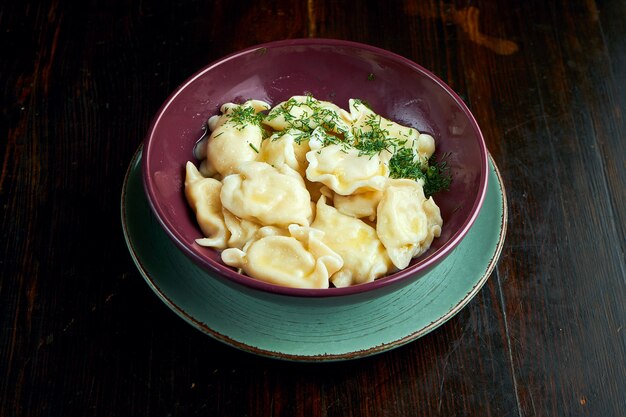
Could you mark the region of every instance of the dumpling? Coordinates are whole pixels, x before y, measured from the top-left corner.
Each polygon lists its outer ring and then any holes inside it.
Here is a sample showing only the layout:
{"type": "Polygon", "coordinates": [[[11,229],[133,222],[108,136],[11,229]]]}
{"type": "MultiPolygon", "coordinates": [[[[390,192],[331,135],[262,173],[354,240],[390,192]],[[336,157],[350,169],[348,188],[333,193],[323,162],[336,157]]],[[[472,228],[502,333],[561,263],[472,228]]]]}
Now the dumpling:
{"type": "Polygon", "coordinates": [[[400,269],[406,268],[412,259],[424,253],[430,246],[434,238],[440,236],[443,222],[439,209],[432,198],[426,199],[423,190],[423,182],[407,179],[391,179],[386,188],[377,209],[377,224],[376,228],[380,239],[395,266],[400,269]]]}
{"type": "Polygon", "coordinates": [[[345,196],[337,194],[333,197],[333,204],[336,209],[342,213],[357,218],[366,218],[371,221],[375,220],[377,211],[377,207],[382,197],[382,191],[378,190],[366,191],[345,196]]]}
{"type": "Polygon", "coordinates": [[[251,242],[242,250],[234,248],[225,249],[222,253],[222,261],[228,265],[238,268],[251,277],[277,285],[299,288],[328,288],[330,276],[341,268],[343,264],[342,258],[322,242],[321,238],[323,233],[318,230],[293,224],[288,227],[289,236],[271,233],[251,242]]]}
{"type": "MultiPolygon", "coordinates": [[[[378,115],[361,101],[357,99],[350,99],[349,102],[350,113],[353,121],[353,130],[355,137],[374,130],[381,132],[388,140],[398,146],[412,149],[416,158],[423,164],[431,157],[435,150],[435,142],[433,137],[424,133],[420,133],[417,129],[404,126],[398,123],[378,115]]],[[[382,152],[381,156],[386,163],[392,155],[391,152],[382,152]]]]}
{"type": "Polygon", "coordinates": [[[338,194],[343,195],[375,190],[382,190],[389,175],[388,165],[382,162],[378,154],[370,156],[360,155],[357,149],[336,144],[324,144],[322,136],[313,134],[309,142],[311,150],[305,155],[309,164],[306,170],[306,176],[309,181],[322,183],[338,194]]]}
{"type": "Polygon", "coordinates": [[[310,149],[308,140],[298,140],[304,132],[293,130],[274,134],[262,142],[258,160],[266,162],[276,167],[286,164],[294,170],[304,177],[307,164],[306,158],[306,154],[310,149]]]}
{"type": "Polygon", "coordinates": [[[203,172],[212,176],[216,173],[220,175],[225,176],[232,173],[237,165],[243,162],[256,160],[260,149],[263,136],[263,130],[260,122],[261,118],[257,116],[259,112],[269,109],[269,104],[256,100],[250,100],[240,105],[229,103],[223,105],[221,109],[222,115],[212,117],[209,121],[209,128],[213,128],[206,147],[207,157],[203,165],[203,172]]]}
{"type": "Polygon", "coordinates": [[[257,232],[261,227],[261,225],[253,221],[239,218],[223,207],[222,211],[224,220],[226,227],[230,233],[230,237],[228,239],[228,247],[243,248],[248,242],[252,240],[257,232]]]}
{"type": "Polygon", "coordinates": [[[343,267],[330,278],[336,287],[343,287],[372,281],[393,269],[393,265],[387,254],[385,248],[379,240],[375,229],[359,219],[341,213],[333,207],[326,204],[326,198],[322,195],[317,204],[315,219],[311,226],[324,232],[322,241],[343,258],[343,267]]]}
{"type": "Polygon", "coordinates": [[[228,246],[227,242],[230,237],[230,233],[227,228],[222,213],[222,206],[220,198],[220,194],[222,186],[221,182],[212,178],[204,178],[192,162],[187,162],[186,166],[185,189],[185,196],[190,206],[194,212],[199,226],[205,237],[197,240],[196,241],[199,245],[223,249],[228,246]]]}
{"type": "Polygon", "coordinates": [[[223,179],[220,197],[223,206],[237,217],[255,222],[265,226],[272,225],[286,227],[291,224],[309,226],[312,216],[312,211],[309,192],[305,186],[303,178],[286,164],[276,168],[264,162],[251,161],[242,163],[236,167],[233,174],[227,176],[223,179]]]}
{"type": "Polygon", "coordinates": [[[351,119],[350,113],[336,105],[330,102],[318,100],[310,96],[293,96],[288,100],[278,104],[270,111],[264,121],[264,124],[275,130],[280,131],[291,129],[295,129],[306,132],[310,132],[316,128],[321,127],[328,131],[341,136],[349,136],[351,133],[350,123],[351,119]]]}
{"type": "Polygon", "coordinates": [[[252,122],[256,124],[260,120],[254,120],[254,116],[263,111],[268,110],[271,108],[270,104],[260,100],[252,100],[246,100],[243,104],[238,104],[230,102],[224,103],[220,108],[221,115],[215,115],[210,117],[207,124],[210,131],[214,131],[224,124],[228,122],[235,125],[240,125],[248,122],[252,122]]]}

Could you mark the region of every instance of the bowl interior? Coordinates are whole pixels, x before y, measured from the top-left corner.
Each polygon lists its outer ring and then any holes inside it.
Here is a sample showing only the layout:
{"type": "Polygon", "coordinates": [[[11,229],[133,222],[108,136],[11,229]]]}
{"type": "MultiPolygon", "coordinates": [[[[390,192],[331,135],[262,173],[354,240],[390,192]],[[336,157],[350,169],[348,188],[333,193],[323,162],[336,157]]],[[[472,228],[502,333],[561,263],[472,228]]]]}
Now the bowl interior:
{"type": "Polygon", "coordinates": [[[393,53],[369,46],[345,41],[304,39],[275,42],[254,47],[229,56],[202,69],[177,89],[163,105],[154,119],[143,148],[142,169],[146,194],[157,219],[176,243],[191,259],[233,281],[262,290],[290,295],[338,295],[373,290],[417,275],[427,270],[452,250],[469,229],[476,217],[485,195],[487,176],[487,153],[479,127],[463,102],[448,86],[424,68],[393,53]],[[193,147],[202,133],[203,123],[226,102],[242,102],[250,98],[263,100],[274,105],[293,96],[308,93],[321,100],[327,100],[347,109],[349,98],[361,98],[382,116],[431,134],[436,140],[436,156],[445,154],[453,180],[449,191],[441,192],[433,197],[441,210],[444,223],[441,236],[434,241],[429,251],[413,261],[407,269],[370,283],[347,288],[322,290],[307,290],[289,289],[263,283],[241,275],[223,265],[218,252],[194,244],[201,233],[184,197],[183,190],[185,161],[193,160],[193,147]]]}

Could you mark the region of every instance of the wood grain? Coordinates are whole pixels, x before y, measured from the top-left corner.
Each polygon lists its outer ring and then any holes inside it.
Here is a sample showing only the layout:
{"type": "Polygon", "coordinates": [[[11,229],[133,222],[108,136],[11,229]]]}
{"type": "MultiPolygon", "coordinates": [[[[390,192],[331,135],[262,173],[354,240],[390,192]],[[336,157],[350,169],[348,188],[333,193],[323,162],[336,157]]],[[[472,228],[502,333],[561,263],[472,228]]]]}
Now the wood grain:
{"type": "Polygon", "coordinates": [[[581,0],[568,2],[442,1],[353,2],[350,6],[327,0],[270,1],[78,2],[24,0],[0,3],[2,113],[0,123],[2,235],[0,265],[0,416],[190,416],[626,416],[626,156],[626,4],[617,1],[581,0]],[[199,333],[170,312],[142,281],[125,247],[119,219],[119,196],[126,167],[148,128],[152,116],[174,88],[201,66],[243,47],[277,39],[315,36],[361,41],[399,53],[433,71],[463,97],[483,129],[487,145],[502,172],[508,193],[510,220],[506,244],[496,271],[476,298],[447,324],[413,343],[390,352],[349,363],[299,364],[260,358],[231,349],[199,333]]]}

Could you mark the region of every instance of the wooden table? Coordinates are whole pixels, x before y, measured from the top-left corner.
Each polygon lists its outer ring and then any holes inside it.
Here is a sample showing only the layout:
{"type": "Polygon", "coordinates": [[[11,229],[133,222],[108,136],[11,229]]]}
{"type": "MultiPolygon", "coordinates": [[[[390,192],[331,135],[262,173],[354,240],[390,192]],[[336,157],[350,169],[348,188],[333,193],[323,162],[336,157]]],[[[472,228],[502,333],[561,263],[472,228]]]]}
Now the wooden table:
{"type": "Polygon", "coordinates": [[[0,266],[0,416],[23,416],[622,416],[626,415],[626,5],[625,1],[528,1],[524,2],[376,1],[342,3],[328,0],[268,1],[149,1],[73,2],[21,0],[0,4],[2,115],[0,120],[2,232],[0,266]],[[327,37],[363,42],[398,53],[433,71],[463,97],[481,125],[488,147],[504,177],[510,214],[507,239],[499,264],[481,292],[458,315],[432,333],[398,349],[356,361],[321,364],[291,363],[257,357],[216,342],[182,321],[157,299],[138,273],[124,243],[119,214],[121,184],[129,162],[161,103],[180,82],[204,65],[238,49],[271,40],[301,37],[327,37]]]}

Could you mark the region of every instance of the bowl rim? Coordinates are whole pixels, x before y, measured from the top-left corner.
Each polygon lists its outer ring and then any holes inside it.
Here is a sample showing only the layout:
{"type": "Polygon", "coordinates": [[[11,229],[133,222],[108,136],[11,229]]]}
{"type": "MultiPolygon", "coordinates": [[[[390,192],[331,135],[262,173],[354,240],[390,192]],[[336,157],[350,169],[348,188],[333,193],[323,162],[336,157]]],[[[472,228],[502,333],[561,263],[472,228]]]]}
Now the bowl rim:
{"type": "Polygon", "coordinates": [[[403,281],[409,282],[408,277],[428,270],[454,250],[474,224],[485,199],[488,183],[488,152],[482,131],[475,118],[461,97],[444,82],[430,71],[413,61],[396,53],[375,46],[353,41],[324,38],[297,38],[267,42],[250,46],[217,59],[195,72],[176,88],[163,103],[153,118],[143,142],[141,165],[143,187],[150,207],[160,225],[178,248],[197,264],[207,270],[212,271],[227,281],[266,293],[298,297],[332,297],[352,295],[374,291],[401,283],[403,281]],[[332,46],[356,49],[372,53],[411,67],[430,79],[451,96],[468,119],[479,138],[481,165],[478,196],[473,201],[471,214],[445,244],[413,266],[373,281],[342,288],[312,289],[286,287],[258,280],[236,272],[228,267],[196,253],[188,247],[174,225],[168,223],[163,209],[155,203],[157,197],[156,186],[147,179],[151,170],[150,159],[146,157],[150,152],[156,130],[166,111],[187,87],[210,71],[224,63],[255,51],[291,46],[332,46]]]}

